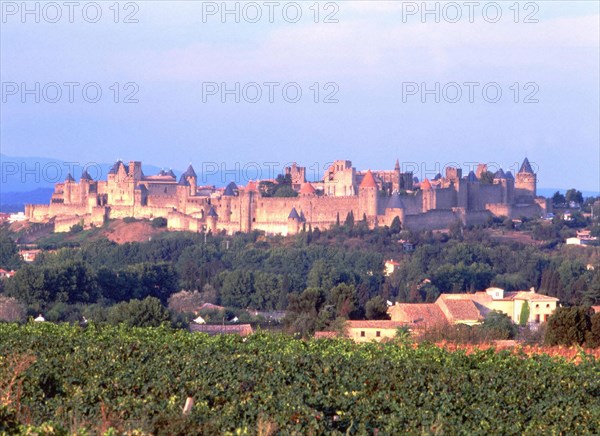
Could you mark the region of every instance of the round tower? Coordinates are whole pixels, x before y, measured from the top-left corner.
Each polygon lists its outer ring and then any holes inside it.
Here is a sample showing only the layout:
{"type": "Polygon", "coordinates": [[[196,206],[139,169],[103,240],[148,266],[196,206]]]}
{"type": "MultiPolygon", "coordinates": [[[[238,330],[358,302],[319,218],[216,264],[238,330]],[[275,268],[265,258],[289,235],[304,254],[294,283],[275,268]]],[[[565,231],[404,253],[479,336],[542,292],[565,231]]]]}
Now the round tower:
{"type": "Polygon", "coordinates": [[[359,207],[358,216],[366,215],[369,218],[374,219],[378,213],[378,186],[371,171],[369,169],[363,178],[359,187],[359,207]]]}
{"type": "Polygon", "coordinates": [[[537,184],[537,176],[533,171],[528,158],[525,158],[519,171],[516,176],[515,186],[516,200],[520,203],[532,203],[536,196],[537,184]]]}

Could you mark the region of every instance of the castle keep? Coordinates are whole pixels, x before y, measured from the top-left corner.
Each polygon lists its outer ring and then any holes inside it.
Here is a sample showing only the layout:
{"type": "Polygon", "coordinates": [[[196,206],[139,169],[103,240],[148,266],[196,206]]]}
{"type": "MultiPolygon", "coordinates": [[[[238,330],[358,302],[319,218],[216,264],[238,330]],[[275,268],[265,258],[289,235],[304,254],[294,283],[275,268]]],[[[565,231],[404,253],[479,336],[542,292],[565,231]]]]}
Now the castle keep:
{"type": "Polygon", "coordinates": [[[33,222],[54,221],[56,232],[67,231],[75,224],[102,225],[106,219],[131,217],[138,218],[166,218],[169,230],[247,232],[258,229],[270,233],[295,234],[305,227],[327,229],[352,213],[356,221],[366,219],[370,227],[389,225],[398,216],[404,228],[415,230],[447,228],[459,221],[465,225],[485,223],[491,216],[522,217],[540,216],[546,212],[546,200],[536,196],[536,176],[526,158],[516,176],[501,169],[490,177],[484,164],[464,177],[460,168],[447,168],[444,176],[438,174],[433,180],[425,179],[420,182],[410,173],[402,173],[398,162],[393,170],[371,171],[357,171],[349,160],[336,161],[329,167],[321,181],[307,182],[305,168],[294,165],[285,170],[297,197],[264,197],[259,182],[250,182],[244,187],[231,183],[225,188],[198,186],[198,178],[191,164],[178,180],[172,171],[162,171],[152,176],[145,176],[140,162],[132,161],[127,165],[121,161],[115,163],[105,180],[93,180],[85,170],[78,182],[69,174],[65,181],[56,185],[49,205],[26,205],[26,217],[33,222]]]}

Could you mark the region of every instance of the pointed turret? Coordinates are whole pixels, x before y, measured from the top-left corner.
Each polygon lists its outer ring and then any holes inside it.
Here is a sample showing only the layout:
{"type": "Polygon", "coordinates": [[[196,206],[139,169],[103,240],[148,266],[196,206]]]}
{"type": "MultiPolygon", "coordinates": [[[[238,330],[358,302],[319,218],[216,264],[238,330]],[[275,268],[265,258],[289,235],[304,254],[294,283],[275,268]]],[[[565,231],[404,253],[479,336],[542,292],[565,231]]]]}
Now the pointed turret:
{"type": "Polygon", "coordinates": [[[232,196],[230,197],[236,196],[236,192],[238,189],[237,185],[233,182],[230,182],[227,186],[224,191],[223,196],[232,196]]]}
{"type": "Polygon", "coordinates": [[[506,175],[502,168],[501,168],[495,173],[494,178],[494,179],[503,180],[503,179],[507,179],[506,175]]]}
{"type": "Polygon", "coordinates": [[[369,169],[363,178],[359,187],[359,188],[363,189],[364,188],[377,188],[377,184],[371,171],[369,169]]]}
{"type": "Polygon", "coordinates": [[[428,178],[424,178],[426,179],[421,183],[421,190],[431,190],[432,188],[432,186],[428,178]]]}
{"type": "Polygon", "coordinates": [[[394,169],[396,171],[400,171],[400,166],[399,161],[397,158],[394,169]]]}
{"type": "Polygon", "coordinates": [[[297,211],[295,207],[293,207],[288,216],[288,219],[299,220],[301,220],[300,216],[297,211]]]}
{"type": "Polygon", "coordinates": [[[75,180],[72,176],[71,173],[68,173],[66,177],[65,182],[75,182],[75,180]]]}
{"type": "Polygon", "coordinates": [[[315,195],[316,193],[316,191],[310,182],[306,182],[302,184],[299,194],[304,196],[311,195],[315,195]]]}
{"type": "Polygon", "coordinates": [[[520,168],[519,173],[535,174],[534,173],[534,172],[527,157],[526,157],[523,162],[520,168]]]}
{"type": "Polygon", "coordinates": [[[184,173],[185,176],[188,177],[197,177],[197,176],[194,169],[193,168],[191,162],[187,169],[184,173]]]}
{"type": "Polygon", "coordinates": [[[89,181],[93,181],[92,177],[91,177],[87,171],[87,169],[84,169],[82,173],[81,178],[80,180],[89,181]]]}

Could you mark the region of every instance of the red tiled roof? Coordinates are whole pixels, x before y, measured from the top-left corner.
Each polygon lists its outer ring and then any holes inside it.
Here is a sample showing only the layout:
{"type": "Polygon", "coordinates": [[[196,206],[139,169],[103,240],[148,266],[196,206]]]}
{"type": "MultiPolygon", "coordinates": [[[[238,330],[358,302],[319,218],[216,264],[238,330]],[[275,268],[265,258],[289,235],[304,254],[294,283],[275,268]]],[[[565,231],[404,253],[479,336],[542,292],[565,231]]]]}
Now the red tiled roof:
{"type": "Polygon", "coordinates": [[[300,194],[305,195],[311,195],[316,193],[316,191],[310,182],[306,182],[304,183],[303,183],[300,190],[300,194]]]}
{"type": "Polygon", "coordinates": [[[432,188],[432,186],[429,180],[426,178],[421,184],[421,189],[424,190],[431,190],[432,188]]]}
{"type": "Polygon", "coordinates": [[[372,173],[369,169],[363,178],[360,185],[360,188],[378,188],[372,173]]]}
{"type": "Polygon", "coordinates": [[[594,313],[600,313],[600,305],[598,306],[592,306],[592,308],[594,311],[594,313]]]}
{"type": "Polygon", "coordinates": [[[394,329],[406,325],[406,323],[402,322],[387,320],[354,320],[350,321],[346,321],[349,328],[371,328],[390,329],[394,329]]]}
{"type": "Polygon", "coordinates": [[[505,294],[505,297],[509,298],[513,300],[518,299],[532,301],[559,301],[559,299],[554,297],[536,293],[531,291],[518,291],[516,292],[509,292],[505,294]]]}
{"type": "Polygon", "coordinates": [[[407,303],[399,304],[389,307],[388,312],[393,320],[424,327],[446,323],[446,318],[440,308],[435,304],[413,304],[407,303]]]}
{"type": "Polygon", "coordinates": [[[441,294],[436,303],[440,306],[441,310],[446,314],[451,321],[476,321],[484,319],[481,314],[470,297],[470,295],[461,294],[459,298],[455,295],[449,295],[441,294]]]}
{"type": "Polygon", "coordinates": [[[246,186],[246,191],[251,192],[258,192],[258,186],[256,182],[254,181],[249,181],[247,185],[246,186]]]}
{"type": "Polygon", "coordinates": [[[333,331],[316,331],[314,335],[314,338],[318,339],[323,338],[335,338],[339,335],[335,332],[333,331]]]}
{"type": "Polygon", "coordinates": [[[221,325],[216,325],[197,324],[193,323],[195,324],[190,324],[190,330],[193,332],[199,332],[206,333],[210,335],[223,334],[237,334],[241,336],[245,336],[253,333],[253,330],[250,324],[221,325]]]}

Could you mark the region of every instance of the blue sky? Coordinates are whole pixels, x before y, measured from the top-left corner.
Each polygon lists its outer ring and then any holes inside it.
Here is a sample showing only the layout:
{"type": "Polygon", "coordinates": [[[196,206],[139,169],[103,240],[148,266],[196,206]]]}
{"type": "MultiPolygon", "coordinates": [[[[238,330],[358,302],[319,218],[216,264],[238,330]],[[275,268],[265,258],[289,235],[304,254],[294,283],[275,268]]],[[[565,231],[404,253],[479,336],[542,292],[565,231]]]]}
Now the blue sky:
{"type": "MultiPolygon", "coordinates": [[[[422,177],[453,162],[465,166],[481,161],[513,170],[526,154],[538,169],[539,186],[600,191],[599,2],[520,2],[517,23],[512,2],[498,2],[502,16],[493,24],[493,8],[481,10],[492,2],[481,2],[471,21],[463,1],[458,3],[462,17],[454,22],[455,12],[447,3],[429,2],[429,8],[440,7],[440,23],[420,10],[411,15],[411,6],[422,2],[339,1],[319,3],[319,22],[315,24],[313,2],[299,2],[302,18],[295,23],[280,11],[292,2],[280,2],[270,24],[264,2],[257,2],[264,17],[255,24],[230,16],[202,15],[221,2],[138,1],[121,3],[117,24],[111,2],[100,2],[102,17],[97,23],[88,23],[78,9],[71,24],[63,7],[61,20],[52,24],[54,10],[40,11],[40,24],[33,15],[22,16],[2,3],[1,56],[2,95],[1,152],[10,156],[41,156],[80,162],[136,159],[161,167],[185,168],[190,161],[198,168],[212,162],[229,169],[254,163],[277,162],[281,168],[291,160],[318,170],[334,159],[351,159],[357,168],[392,168],[396,159],[422,177]],[[258,83],[263,94],[258,103],[234,102],[231,95],[224,104],[219,95],[203,95],[203,83],[226,85],[258,83]],[[97,104],[84,101],[80,87],[93,81],[103,92],[97,104]],[[45,101],[40,89],[53,82],[60,84],[63,95],[56,104],[45,101]],[[284,84],[292,84],[303,92],[298,103],[286,102],[280,92],[284,84]],[[31,94],[22,102],[22,83],[31,88],[40,83],[39,104],[31,94]],[[481,91],[485,85],[487,90],[503,92],[498,102],[488,102],[481,91]],[[73,104],[69,102],[64,82],[76,82],[73,104]],[[277,82],[273,102],[268,101],[266,82],[277,82]],[[439,83],[438,103],[434,94],[421,95],[422,88],[433,89],[439,83]],[[133,90],[138,102],[126,104],[122,100],[133,90]],[[337,23],[323,23],[326,14],[334,12],[337,23]],[[325,97],[335,90],[336,103],[323,103],[325,97]],[[126,14],[133,12],[137,23],[123,23],[126,14]],[[472,103],[465,83],[475,83],[472,103]],[[119,103],[114,102],[114,82],[119,84],[119,103]],[[456,103],[451,103],[457,89],[463,93],[456,103]],[[539,22],[524,23],[528,15],[539,22]],[[315,82],[320,92],[315,104],[315,82]]],[[[250,100],[254,87],[246,86],[250,100]]]]}

